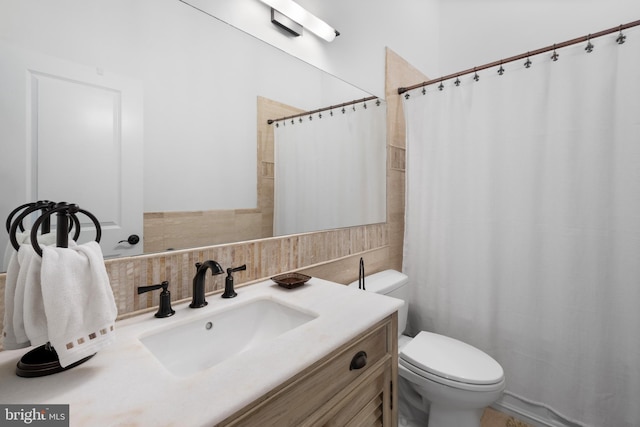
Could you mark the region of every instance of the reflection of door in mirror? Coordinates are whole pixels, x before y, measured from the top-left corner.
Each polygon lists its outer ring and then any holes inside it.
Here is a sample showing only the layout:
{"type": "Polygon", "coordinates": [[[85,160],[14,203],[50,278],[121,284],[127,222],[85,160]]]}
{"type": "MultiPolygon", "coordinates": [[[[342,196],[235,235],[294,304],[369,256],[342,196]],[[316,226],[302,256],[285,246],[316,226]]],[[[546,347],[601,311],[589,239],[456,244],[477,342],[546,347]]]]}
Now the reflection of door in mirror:
{"type": "MultiPolygon", "coordinates": [[[[101,246],[105,257],[141,254],[143,245],[127,243],[127,237],[132,234],[142,235],[142,89],[138,83],[128,78],[39,54],[14,48],[2,47],[3,65],[0,69],[0,80],[16,83],[5,102],[13,107],[4,110],[10,119],[0,132],[0,137],[10,145],[5,162],[21,165],[25,183],[5,183],[0,185],[23,186],[23,192],[3,191],[0,210],[7,213],[20,204],[37,200],[63,201],[76,204],[92,213],[99,219],[102,230],[101,246]],[[11,193],[14,197],[3,197],[11,193]]],[[[80,215],[82,230],[80,243],[95,238],[92,221],[80,215]]],[[[7,244],[5,240],[0,248],[3,252],[7,244]]]]}

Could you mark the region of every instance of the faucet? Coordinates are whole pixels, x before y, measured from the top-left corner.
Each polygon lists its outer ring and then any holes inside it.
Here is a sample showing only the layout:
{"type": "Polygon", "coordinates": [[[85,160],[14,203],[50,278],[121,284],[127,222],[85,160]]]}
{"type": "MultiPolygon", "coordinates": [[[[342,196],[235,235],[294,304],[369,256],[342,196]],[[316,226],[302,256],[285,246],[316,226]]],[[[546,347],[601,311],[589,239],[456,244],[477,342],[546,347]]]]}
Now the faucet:
{"type": "Polygon", "coordinates": [[[197,263],[195,264],[197,271],[193,281],[192,303],[188,307],[195,308],[200,308],[205,306],[208,304],[205,298],[205,274],[207,269],[211,269],[212,275],[217,275],[225,272],[218,262],[212,260],[208,260],[203,263],[197,263]]]}

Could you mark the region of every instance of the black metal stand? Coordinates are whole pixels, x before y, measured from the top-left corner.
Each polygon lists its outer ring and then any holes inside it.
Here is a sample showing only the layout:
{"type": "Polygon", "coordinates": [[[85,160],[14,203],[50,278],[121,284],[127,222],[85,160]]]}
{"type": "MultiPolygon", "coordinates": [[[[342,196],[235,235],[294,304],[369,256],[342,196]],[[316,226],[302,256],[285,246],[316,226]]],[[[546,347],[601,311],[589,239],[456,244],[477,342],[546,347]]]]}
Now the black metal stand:
{"type": "MultiPolygon", "coordinates": [[[[50,232],[50,217],[53,213],[57,213],[56,242],[56,247],[68,247],[69,232],[75,227],[75,233],[72,240],[77,240],[80,234],[80,223],[76,216],[77,213],[83,213],[92,220],[96,228],[96,241],[99,242],[101,237],[101,230],[98,220],[90,213],[80,208],[76,205],[63,202],[57,203],[46,201],[40,201],[23,205],[11,212],[6,221],[6,226],[10,236],[10,240],[15,250],[19,251],[19,244],[16,237],[17,230],[25,231],[22,221],[30,214],[39,210],[43,212],[35,221],[31,231],[31,244],[38,255],[42,257],[42,251],[37,240],[39,227],[43,235],[50,232]],[[13,220],[13,216],[22,210],[22,213],[13,220]]],[[[22,377],[29,378],[46,376],[67,370],[84,363],[95,355],[91,355],[65,367],[60,366],[58,354],[51,345],[48,343],[31,350],[22,356],[16,367],[16,375],[22,377]]]]}

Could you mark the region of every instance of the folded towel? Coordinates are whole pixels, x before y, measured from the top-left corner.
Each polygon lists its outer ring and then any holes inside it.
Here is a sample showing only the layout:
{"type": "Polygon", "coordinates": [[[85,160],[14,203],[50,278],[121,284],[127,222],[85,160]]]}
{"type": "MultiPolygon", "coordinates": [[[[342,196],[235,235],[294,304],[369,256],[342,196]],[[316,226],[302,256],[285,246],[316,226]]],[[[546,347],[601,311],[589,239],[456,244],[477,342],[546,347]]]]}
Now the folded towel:
{"type": "MultiPolygon", "coordinates": [[[[12,246],[9,250],[11,254],[8,265],[5,286],[5,296],[4,300],[5,306],[3,326],[3,345],[5,349],[16,349],[46,343],[46,328],[44,337],[34,333],[34,337],[38,339],[34,343],[29,334],[24,316],[25,306],[28,310],[43,313],[38,324],[46,323],[41,298],[33,299],[30,291],[40,289],[40,258],[30,245],[30,231],[16,232],[16,239],[20,245],[20,250],[16,253],[12,246]]],[[[39,235],[38,240],[41,245],[50,245],[55,243],[55,233],[49,233],[44,235],[39,235]]]]}
{"type": "Polygon", "coordinates": [[[27,269],[20,269],[19,257],[23,262],[27,262],[26,257],[30,261],[37,256],[30,246],[25,245],[21,257],[15,252],[11,258],[8,267],[5,286],[5,294],[4,298],[5,306],[3,325],[3,347],[8,350],[23,348],[31,345],[24,329],[23,315],[24,288],[24,284],[26,280],[26,273],[27,269]]]}
{"type": "MultiPolygon", "coordinates": [[[[44,305],[43,288],[41,277],[42,263],[42,258],[35,253],[31,246],[27,246],[32,257],[28,263],[21,263],[21,276],[26,268],[26,280],[17,282],[20,290],[20,283],[24,283],[22,296],[16,291],[16,304],[22,297],[23,309],[21,314],[23,319],[24,331],[32,346],[38,346],[49,342],[48,326],[48,322],[44,305]]],[[[23,252],[27,252],[25,247],[21,246],[19,253],[19,258],[23,252]]],[[[69,240],[69,247],[76,247],[75,241],[69,240]]],[[[16,314],[14,314],[15,325],[17,323],[16,314]]],[[[45,246],[40,243],[43,250],[45,246]]],[[[20,311],[16,306],[16,312],[20,311]]],[[[53,247],[53,243],[49,246],[53,247]]]]}
{"type": "Polygon", "coordinates": [[[112,342],[115,338],[114,325],[117,314],[117,309],[99,244],[95,242],[66,248],[43,247],[41,275],[42,294],[48,327],[49,340],[59,357],[61,367],[65,367],[94,353],[112,342]]]}
{"type": "Polygon", "coordinates": [[[18,262],[20,266],[14,297],[13,326],[15,335],[18,343],[22,344],[35,345],[31,340],[25,329],[25,315],[30,314],[33,310],[43,312],[39,309],[43,308],[41,300],[39,303],[40,307],[33,307],[27,304],[25,298],[25,294],[30,293],[33,289],[37,289],[41,288],[40,275],[41,258],[36,253],[31,245],[27,244],[22,244],[19,249],[18,254],[18,262]]]}
{"type": "MultiPolygon", "coordinates": [[[[3,260],[4,271],[8,271],[8,267],[11,259],[17,252],[14,248],[10,240],[9,240],[6,247],[4,254],[4,262],[3,260]]],[[[16,231],[16,240],[18,245],[27,244],[31,244],[30,240],[31,230],[22,231],[16,231]]],[[[43,244],[49,245],[55,243],[55,233],[49,233],[42,235],[38,235],[38,243],[43,244]]]]}
{"type": "Polygon", "coordinates": [[[15,253],[11,256],[7,265],[7,272],[5,280],[4,306],[3,329],[2,340],[3,338],[3,347],[8,350],[16,349],[21,347],[17,341],[14,330],[13,325],[14,300],[15,290],[17,283],[17,278],[19,270],[19,266],[17,256],[15,253]]]}
{"type": "MultiPolygon", "coordinates": [[[[9,266],[11,259],[16,253],[10,240],[9,240],[6,246],[4,254],[3,263],[3,271],[8,271],[9,266]]],[[[24,238],[20,235],[26,233],[16,232],[16,237],[20,245],[24,238]]]]}

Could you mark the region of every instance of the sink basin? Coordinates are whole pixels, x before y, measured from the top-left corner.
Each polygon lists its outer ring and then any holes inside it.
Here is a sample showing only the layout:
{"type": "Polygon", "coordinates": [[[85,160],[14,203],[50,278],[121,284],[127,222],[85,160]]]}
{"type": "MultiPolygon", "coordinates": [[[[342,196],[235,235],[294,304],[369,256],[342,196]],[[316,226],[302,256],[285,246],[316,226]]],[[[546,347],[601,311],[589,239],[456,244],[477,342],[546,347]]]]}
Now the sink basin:
{"type": "Polygon", "coordinates": [[[196,319],[143,336],[139,339],[149,351],[172,373],[179,376],[188,376],[213,366],[233,356],[261,345],[315,318],[316,316],[280,303],[271,299],[258,299],[248,303],[236,306],[228,310],[201,316],[196,319]]]}

